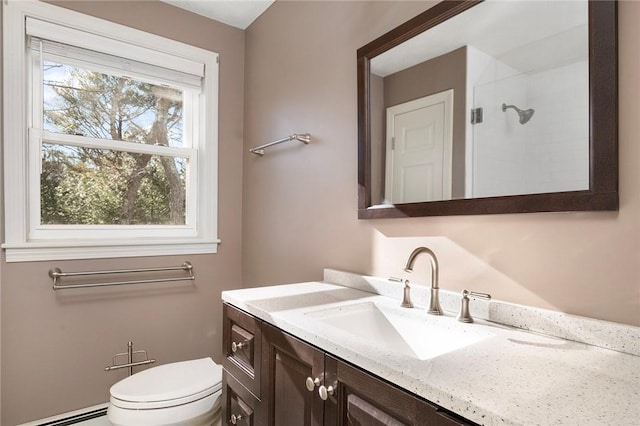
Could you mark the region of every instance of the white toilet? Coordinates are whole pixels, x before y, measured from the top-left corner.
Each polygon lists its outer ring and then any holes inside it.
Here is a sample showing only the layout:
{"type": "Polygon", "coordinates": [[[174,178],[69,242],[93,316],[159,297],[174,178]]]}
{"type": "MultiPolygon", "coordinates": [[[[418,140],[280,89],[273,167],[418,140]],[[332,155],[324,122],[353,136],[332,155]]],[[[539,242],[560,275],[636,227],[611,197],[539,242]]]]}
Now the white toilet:
{"type": "Polygon", "coordinates": [[[167,364],[145,370],[120,381],[110,388],[110,402],[107,412],[108,419],[115,426],[169,426],[173,425],[196,426],[220,426],[222,410],[222,367],[209,358],[167,364]]]}

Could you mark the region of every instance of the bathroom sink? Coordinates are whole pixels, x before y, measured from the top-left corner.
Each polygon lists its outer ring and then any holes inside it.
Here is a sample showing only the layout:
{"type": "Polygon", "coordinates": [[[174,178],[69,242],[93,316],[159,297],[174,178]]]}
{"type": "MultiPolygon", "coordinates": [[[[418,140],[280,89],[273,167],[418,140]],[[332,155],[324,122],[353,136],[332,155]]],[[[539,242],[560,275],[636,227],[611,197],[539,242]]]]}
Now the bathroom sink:
{"type": "Polygon", "coordinates": [[[463,348],[493,336],[491,332],[477,328],[472,325],[459,323],[451,317],[442,317],[430,316],[423,310],[399,308],[381,305],[373,302],[358,303],[308,312],[304,315],[348,334],[354,338],[363,339],[367,342],[386,350],[407,355],[422,360],[430,359],[448,352],[463,348]]]}

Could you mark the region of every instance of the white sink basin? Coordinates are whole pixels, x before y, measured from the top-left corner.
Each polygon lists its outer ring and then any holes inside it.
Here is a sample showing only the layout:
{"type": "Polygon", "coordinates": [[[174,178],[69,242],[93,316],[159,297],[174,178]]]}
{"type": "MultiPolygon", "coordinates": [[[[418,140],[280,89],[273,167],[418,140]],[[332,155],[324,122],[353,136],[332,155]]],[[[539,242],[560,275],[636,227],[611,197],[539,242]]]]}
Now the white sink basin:
{"type": "Polygon", "coordinates": [[[359,339],[364,339],[369,343],[393,352],[400,353],[422,360],[430,359],[448,352],[468,346],[493,336],[491,332],[478,328],[471,324],[458,323],[454,318],[429,316],[424,310],[400,308],[379,305],[373,302],[361,302],[359,303],[313,311],[305,314],[308,318],[315,319],[326,325],[336,328],[359,339]]]}

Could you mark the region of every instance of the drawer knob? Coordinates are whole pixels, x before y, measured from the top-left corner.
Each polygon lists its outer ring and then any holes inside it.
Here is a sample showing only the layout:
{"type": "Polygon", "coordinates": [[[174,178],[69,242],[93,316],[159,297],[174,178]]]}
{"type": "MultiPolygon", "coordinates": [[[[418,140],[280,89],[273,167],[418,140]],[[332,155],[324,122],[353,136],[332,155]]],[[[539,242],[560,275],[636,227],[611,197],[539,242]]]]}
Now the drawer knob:
{"type": "Polygon", "coordinates": [[[321,399],[326,401],[327,400],[329,395],[333,395],[334,393],[334,388],[335,387],[331,386],[326,387],[323,385],[324,386],[320,386],[318,391],[321,399]]]}
{"type": "Polygon", "coordinates": [[[320,379],[318,378],[314,379],[310,377],[307,377],[305,382],[306,388],[309,390],[307,391],[313,392],[315,388],[315,387],[320,385],[320,379]]]}
{"type": "Polygon", "coordinates": [[[235,353],[240,349],[246,346],[248,344],[245,342],[236,343],[238,342],[232,342],[231,345],[231,349],[233,353],[235,353]]]}
{"type": "Polygon", "coordinates": [[[240,421],[243,417],[240,415],[231,414],[230,422],[234,425],[236,425],[238,421],[240,421]]]}

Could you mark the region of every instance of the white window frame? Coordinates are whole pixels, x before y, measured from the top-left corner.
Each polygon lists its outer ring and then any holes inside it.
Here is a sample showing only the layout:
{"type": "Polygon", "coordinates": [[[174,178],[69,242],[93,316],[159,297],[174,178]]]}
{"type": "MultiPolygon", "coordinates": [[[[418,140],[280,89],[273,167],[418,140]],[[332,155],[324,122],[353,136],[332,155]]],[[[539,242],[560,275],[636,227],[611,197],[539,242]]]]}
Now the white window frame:
{"type": "Polygon", "coordinates": [[[163,255],[216,253],[220,241],[217,236],[218,98],[218,54],[199,48],[41,2],[8,1],[3,3],[3,51],[4,175],[5,241],[2,245],[6,252],[6,262],[163,255]],[[186,225],[40,225],[40,207],[39,178],[41,143],[49,141],[86,146],[100,143],[89,138],[55,134],[40,130],[41,124],[34,122],[31,91],[33,65],[27,48],[26,17],[39,20],[58,37],[63,37],[55,32],[56,26],[63,26],[73,33],[71,43],[85,49],[97,42],[103,52],[159,66],[175,66],[176,70],[201,68],[203,85],[198,101],[191,138],[193,143],[188,150],[149,146],[124,142],[114,142],[113,147],[131,152],[160,153],[183,156],[187,151],[190,163],[189,188],[186,225]]]}

